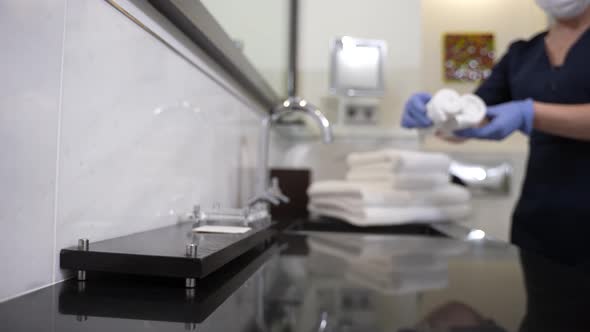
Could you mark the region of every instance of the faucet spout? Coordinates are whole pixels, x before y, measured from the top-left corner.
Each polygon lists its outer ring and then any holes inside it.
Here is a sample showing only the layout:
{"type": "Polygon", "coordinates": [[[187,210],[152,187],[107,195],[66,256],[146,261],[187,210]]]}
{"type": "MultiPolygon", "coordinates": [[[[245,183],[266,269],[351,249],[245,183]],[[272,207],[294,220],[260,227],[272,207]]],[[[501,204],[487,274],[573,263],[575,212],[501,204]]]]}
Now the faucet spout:
{"type": "Polygon", "coordinates": [[[272,124],[278,120],[283,116],[290,113],[299,112],[309,115],[318,125],[321,132],[322,140],[326,143],[332,142],[333,138],[330,122],[319,109],[319,108],[303,99],[298,97],[290,97],[274,108],[271,114],[263,118],[261,125],[259,142],[256,196],[252,201],[258,201],[262,198],[267,197],[272,190],[269,189],[269,166],[268,155],[270,140],[270,132],[272,124]]]}
{"type": "Polygon", "coordinates": [[[297,97],[290,97],[281,104],[276,107],[272,115],[272,122],[274,122],[287,113],[302,112],[310,116],[318,125],[320,129],[323,141],[326,143],[332,143],[333,137],[330,123],[323,113],[314,104],[310,103],[304,99],[297,97]]]}

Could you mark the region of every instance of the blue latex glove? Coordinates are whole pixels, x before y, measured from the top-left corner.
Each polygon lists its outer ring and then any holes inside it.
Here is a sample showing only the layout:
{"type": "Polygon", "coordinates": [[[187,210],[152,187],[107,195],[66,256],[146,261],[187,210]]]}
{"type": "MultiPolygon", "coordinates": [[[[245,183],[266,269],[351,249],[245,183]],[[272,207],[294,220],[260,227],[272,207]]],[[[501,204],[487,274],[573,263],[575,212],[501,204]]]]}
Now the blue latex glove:
{"type": "Polygon", "coordinates": [[[469,138],[475,138],[493,140],[501,140],[518,130],[529,136],[533,128],[534,110],[534,105],[531,99],[526,100],[510,102],[490,107],[487,110],[486,116],[491,122],[480,128],[472,128],[456,131],[455,135],[460,137],[469,138]]]}
{"type": "Polygon", "coordinates": [[[432,97],[430,94],[424,93],[416,93],[410,97],[405,106],[404,113],[403,112],[401,123],[403,127],[408,128],[425,128],[430,127],[434,124],[427,115],[426,110],[426,105],[432,97]]]}

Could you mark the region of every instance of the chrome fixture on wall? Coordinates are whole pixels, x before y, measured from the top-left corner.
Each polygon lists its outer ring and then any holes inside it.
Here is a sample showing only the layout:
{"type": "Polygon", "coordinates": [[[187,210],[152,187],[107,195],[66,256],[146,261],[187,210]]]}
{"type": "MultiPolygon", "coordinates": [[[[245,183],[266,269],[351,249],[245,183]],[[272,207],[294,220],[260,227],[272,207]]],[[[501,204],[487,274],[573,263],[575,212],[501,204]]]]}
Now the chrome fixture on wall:
{"type": "Polygon", "coordinates": [[[502,163],[496,166],[485,166],[454,161],[453,161],[450,167],[450,173],[461,181],[467,188],[479,190],[483,192],[505,195],[509,195],[511,191],[512,173],[513,171],[511,165],[507,163],[502,163]]]}

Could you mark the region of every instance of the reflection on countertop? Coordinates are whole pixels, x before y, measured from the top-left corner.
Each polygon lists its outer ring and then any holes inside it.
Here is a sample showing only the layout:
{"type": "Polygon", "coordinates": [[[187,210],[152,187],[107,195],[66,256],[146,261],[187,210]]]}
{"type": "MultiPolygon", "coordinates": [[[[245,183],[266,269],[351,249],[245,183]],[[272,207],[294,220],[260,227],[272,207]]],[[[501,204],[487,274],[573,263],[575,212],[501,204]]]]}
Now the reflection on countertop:
{"type": "Polygon", "coordinates": [[[254,249],[203,280],[193,291],[180,287],[177,280],[94,274],[84,283],[70,280],[0,304],[0,331],[252,331],[480,331],[590,331],[589,318],[584,314],[585,304],[590,293],[590,273],[582,267],[563,267],[543,259],[491,241],[464,242],[443,237],[402,235],[371,235],[314,232],[283,234],[274,244],[254,249]]]}

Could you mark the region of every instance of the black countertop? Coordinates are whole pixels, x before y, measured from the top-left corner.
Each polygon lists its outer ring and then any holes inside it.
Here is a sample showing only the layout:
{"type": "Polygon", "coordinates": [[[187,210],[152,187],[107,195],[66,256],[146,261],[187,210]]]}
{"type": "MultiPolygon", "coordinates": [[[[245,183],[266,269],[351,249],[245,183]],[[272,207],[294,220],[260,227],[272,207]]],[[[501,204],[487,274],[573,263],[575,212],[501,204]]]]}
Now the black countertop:
{"type": "Polygon", "coordinates": [[[151,278],[90,273],[87,281],[82,283],[70,280],[0,304],[0,331],[229,331],[544,331],[590,331],[590,315],[586,313],[590,299],[590,273],[578,268],[562,266],[504,244],[489,241],[465,242],[438,236],[382,235],[320,232],[284,234],[279,241],[256,248],[204,279],[195,290],[184,289],[177,280],[166,278],[151,278]]]}

